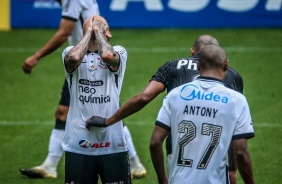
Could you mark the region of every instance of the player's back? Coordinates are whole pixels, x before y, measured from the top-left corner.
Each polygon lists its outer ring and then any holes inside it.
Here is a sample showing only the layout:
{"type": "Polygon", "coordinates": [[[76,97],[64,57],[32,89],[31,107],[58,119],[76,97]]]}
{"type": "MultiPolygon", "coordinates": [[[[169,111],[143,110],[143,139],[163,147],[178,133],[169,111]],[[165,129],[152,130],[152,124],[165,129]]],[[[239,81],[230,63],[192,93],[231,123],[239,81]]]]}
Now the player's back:
{"type": "MultiPolygon", "coordinates": [[[[168,93],[174,88],[184,84],[192,81],[199,76],[199,72],[197,68],[197,64],[199,57],[198,55],[195,55],[191,57],[181,58],[167,62],[159,68],[158,69],[157,71],[153,76],[151,80],[154,80],[163,83],[164,86],[168,93]]],[[[243,82],[242,78],[239,73],[230,67],[228,67],[228,69],[226,77],[223,82],[225,86],[229,88],[237,91],[241,93],[243,93],[243,82]]]]}
{"type": "Polygon", "coordinates": [[[197,66],[198,56],[194,56],[192,57],[182,58],[172,61],[167,64],[167,69],[166,69],[168,77],[167,76],[166,84],[167,92],[169,92],[176,87],[177,87],[188,82],[194,81],[193,80],[193,79],[199,76],[199,71],[198,73],[197,66]]]}
{"type": "MultiPolygon", "coordinates": [[[[173,89],[186,83],[191,82],[196,78],[199,76],[199,72],[197,68],[197,63],[200,57],[196,54],[191,57],[181,58],[177,59],[167,62],[160,67],[159,67],[157,71],[153,76],[151,80],[154,80],[163,83],[164,87],[167,91],[168,94],[172,89],[173,89]]],[[[233,69],[229,67],[228,68],[228,69],[226,77],[223,82],[225,86],[229,88],[237,91],[241,93],[243,93],[243,81],[241,75],[233,69]]],[[[171,141],[171,137],[170,134],[166,140],[166,147],[167,155],[168,155],[172,152],[171,141]]]]}
{"type": "Polygon", "coordinates": [[[170,170],[170,176],[169,181],[174,184],[181,183],[228,183],[227,173],[228,171],[227,167],[228,163],[227,156],[228,149],[234,132],[238,116],[236,112],[241,101],[245,104],[245,97],[239,93],[225,87],[221,81],[209,78],[200,77],[192,82],[183,85],[171,91],[167,97],[171,108],[170,115],[172,142],[172,162],[170,170]]]}

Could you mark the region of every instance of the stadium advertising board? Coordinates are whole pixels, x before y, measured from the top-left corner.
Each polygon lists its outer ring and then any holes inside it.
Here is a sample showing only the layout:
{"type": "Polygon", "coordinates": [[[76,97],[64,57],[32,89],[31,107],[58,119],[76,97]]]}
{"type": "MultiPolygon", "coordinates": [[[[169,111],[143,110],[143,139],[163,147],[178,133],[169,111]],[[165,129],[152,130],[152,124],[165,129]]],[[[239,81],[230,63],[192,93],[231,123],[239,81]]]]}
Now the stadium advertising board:
{"type": "MultiPolygon", "coordinates": [[[[108,21],[111,27],[132,28],[158,28],[156,27],[170,28],[174,27],[179,28],[223,28],[227,27],[231,28],[238,27],[282,27],[282,0],[188,0],[102,0],[98,0],[101,13],[108,21]]],[[[59,23],[61,12],[59,4],[53,0],[11,0],[11,22],[12,28],[27,27],[42,27],[46,28],[53,27],[57,27],[59,23]]]]}

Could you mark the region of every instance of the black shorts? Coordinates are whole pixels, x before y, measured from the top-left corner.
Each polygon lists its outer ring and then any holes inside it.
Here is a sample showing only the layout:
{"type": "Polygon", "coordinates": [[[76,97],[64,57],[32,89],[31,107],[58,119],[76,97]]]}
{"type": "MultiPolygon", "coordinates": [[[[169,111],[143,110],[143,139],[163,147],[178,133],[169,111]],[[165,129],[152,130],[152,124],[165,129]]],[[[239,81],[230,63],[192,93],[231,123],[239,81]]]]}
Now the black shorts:
{"type": "Polygon", "coordinates": [[[99,176],[103,184],[110,183],[116,183],[131,184],[130,165],[129,166],[128,152],[124,152],[104,155],[94,156],[85,155],[68,152],[66,152],[65,157],[65,183],[70,183],[97,184],[99,176]]]}
{"type": "Polygon", "coordinates": [[[70,95],[68,85],[67,80],[65,79],[61,94],[61,96],[60,100],[59,105],[68,106],[70,105],[70,95]]]}

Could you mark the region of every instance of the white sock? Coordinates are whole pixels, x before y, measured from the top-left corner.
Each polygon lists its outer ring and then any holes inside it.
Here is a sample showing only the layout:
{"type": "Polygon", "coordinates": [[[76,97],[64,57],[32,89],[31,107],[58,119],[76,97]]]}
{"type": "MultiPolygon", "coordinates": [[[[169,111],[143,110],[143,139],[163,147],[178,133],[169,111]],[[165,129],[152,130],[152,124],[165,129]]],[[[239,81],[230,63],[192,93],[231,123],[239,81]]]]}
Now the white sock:
{"type": "Polygon", "coordinates": [[[137,155],[137,153],[134,146],[131,135],[128,128],[126,128],[128,127],[124,125],[123,131],[124,130],[125,137],[129,151],[128,153],[129,155],[129,159],[130,159],[136,155],[137,155]]]}
{"type": "Polygon", "coordinates": [[[51,167],[56,168],[64,152],[61,145],[64,135],[64,130],[53,129],[51,134],[49,143],[48,154],[43,164],[42,165],[46,167],[51,167]]]}
{"type": "Polygon", "coordinates": [[[137,167],[141,166],[141,165],[138,155],[137,154],[135,155],[131,158],[130,159],[130,166],[134,168],[137,167]]]}

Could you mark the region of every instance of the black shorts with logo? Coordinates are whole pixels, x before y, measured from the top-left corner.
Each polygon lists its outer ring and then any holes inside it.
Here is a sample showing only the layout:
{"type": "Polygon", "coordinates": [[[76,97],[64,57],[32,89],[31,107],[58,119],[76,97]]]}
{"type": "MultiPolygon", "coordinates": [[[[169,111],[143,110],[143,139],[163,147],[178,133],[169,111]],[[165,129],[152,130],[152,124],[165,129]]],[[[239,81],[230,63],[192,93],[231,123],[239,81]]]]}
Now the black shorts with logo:
{"type": "Polygon", "coordinates": [[[66,152],[65,157],[65,183],[69,183],[98,184],[99,176],[103,184],[114,183],[131,184],[131,178],[129,160],[128,156],[128,152],[124,152],[104,155],[94,156],[85,155],[68,152],[66,152]]]}
{"type": "Polygon", "coordinates": [[[65,79],[61,94],[61,96],[60,100],[59,105],[68,106],[70,105],[70,95],[68,85],[67,80],[65,79]]]}

